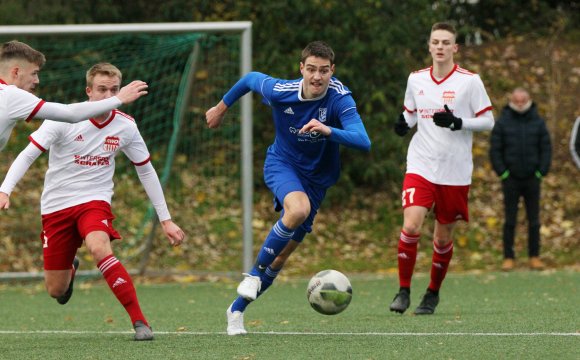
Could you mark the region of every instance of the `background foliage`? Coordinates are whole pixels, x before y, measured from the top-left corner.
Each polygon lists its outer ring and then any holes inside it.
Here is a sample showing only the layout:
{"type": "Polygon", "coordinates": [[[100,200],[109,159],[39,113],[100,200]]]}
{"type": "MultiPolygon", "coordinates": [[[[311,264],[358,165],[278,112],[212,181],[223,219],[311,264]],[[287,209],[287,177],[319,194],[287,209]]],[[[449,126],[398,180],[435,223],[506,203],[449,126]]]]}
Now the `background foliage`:
{"type": "MultiPolygon", "coordinates": [[[[326,0],[288,1],[272,0],[252,1],[168,0],[158,3],[143,0],[125,1],[32,1],[1,0],[0,22],[5,25],[42,24],[249,20],[253,22],[253,68],[279,78],[298,78],[299,53],[306,43],[321,38],[333,46],[337,54],[337,77],[351,89],[373,143],[372,151],[368,154],[347,150],[343,151],[344,172],[338,185],[329,192],[327,201],[318,218],[316,231],[310,240],[314,245],[303,250],[305,256],[292,260],[300,263],[298,272],[336,258],[351,260],[347,266],[364,270],[386,269],[393,266],[395,245],[401,221],[398,200],[408,139],[399,139],[390,129],[401,107],[408,72],[432,63],[425,47],[432,22],[449,19],[458,26],[460,44],[464,44],[457,59],[462,66],[481,75],[497,112],[506,103],[506,94],[518,84],[528,87],[548,122],[554,145],[553,170],[544,181],[543,212],[544,253],[552,264],[576,264],[578,258],[579,216],[580,210],[578,172],[571,164],[568,147],[571,124],[580,113],[577,100],[580,80],[579,55],[580,1],[458,1],[326,0]]],[[[459,226],[458,235],[459,264],[468,267],[492,266],[499,256],[502,218],[501,194],[498,180],[491,171],[487,157],[488,134],[476,134],[474,149],[476,166],[470,206],[472,220],[468,226],[459,226]]],[[[272,140],[272,126],[269,111],[255,100],[255,138],[257,204],[255,230],[257,239],[262,239],[276,215],[271,212],[270,198],[262,183],[261,166],[265,148],[272,140]]],[[[197,244],[199,253],[212,254],[206,266],[219,265],[218,271],[231,266],[231,259],[219,259],[224,252],[218,241],[209,245],[197,244]]],[[[18,245],[9,252],[11,257],[23,254],[18,245]]],[[[12,263],[2,260],[2,269],[12,268],[12,263]]],[[[525,236],[520,236],[520,251],[525,247],[525,236]]],[[[30,268],[30,262],[24,261],[21,268],[30,268]]],[[[518,234],[526,234],[525,227],[519,227],[518,234]]],[[[425,253],[430,254],[429,246],[424,246],[425,253]]],[[[428,236],[428,223],[424,233],[428,236]]],[[[168,255],[161,251],[158,256],[168,255]]]]}

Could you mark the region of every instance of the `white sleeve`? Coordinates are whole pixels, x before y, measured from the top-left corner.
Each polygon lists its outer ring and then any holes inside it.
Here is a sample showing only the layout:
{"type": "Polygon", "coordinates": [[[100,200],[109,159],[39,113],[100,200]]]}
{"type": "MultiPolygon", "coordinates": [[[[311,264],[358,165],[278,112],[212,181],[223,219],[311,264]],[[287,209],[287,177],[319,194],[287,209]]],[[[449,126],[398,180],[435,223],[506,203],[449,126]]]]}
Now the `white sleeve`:
{"type": "Polygon", "coordinates": [[[484,131],[491,130],[495,124],[494,119],[492,111],[488,110],[475,118],[462,118],[462,129],[473,131],[484,131]]]}
{"type": "Polygon", "coordinates": [[[164,196],[160,181],[154,168],[150,161],[145,164],[140,166],[135,166],[138,176],[157,214],[160,221],[170,220],[171,218],[164,196]]]}
{"type": "Polygon", "coordinates": [[[494,120],[492,112],[492,106],[491,101],[486,91],[483,83],[481,79],[478,75],[473,75],[469,88],[470,110],[476,115],[472,118],[462,117],[463,122],[462,125],[462,129],[473,131],[484,131],[491,130],[494,125],[494,120]]]}
{"type": "Polygon", "coordinates": [[[49,102],[45,102],[34,116],[35,118],[46,119],[57,121],[73,123],[85,120],[108,112],[122,105],[121,100],[115,96],[110,98],[98,101],[91,101],[66,105],[64,104],[49,102]]]}
{"type": "Polygon", "coordinates": [[[404,103],[404,107],[405,111],[403,112],[405,119],[407,123],[410,128],[414,127],[418,121],[417,112],[417,108],[413,92],[412,77],[413,76],[409,75],[405,94],[404,103]]]}
{"type": "Polygon", "coordinates": [[[42,153],[42,152],[38,147],[31,143],[17,156],[17,157],[10,167],[7,173],[4,181],[0,187],[0,191],[10,195],[16,185],[24,175],[31,165],[42,153]]]}

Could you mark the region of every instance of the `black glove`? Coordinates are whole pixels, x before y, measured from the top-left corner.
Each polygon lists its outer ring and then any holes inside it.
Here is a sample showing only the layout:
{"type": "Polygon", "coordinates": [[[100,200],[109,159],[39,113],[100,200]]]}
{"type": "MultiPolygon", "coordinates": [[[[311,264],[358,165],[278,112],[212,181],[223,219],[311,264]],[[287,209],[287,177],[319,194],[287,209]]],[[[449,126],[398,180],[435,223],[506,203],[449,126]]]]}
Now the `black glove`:
{"type": "Polygon", "coordinates": [[[449,128],[453,131],[460,130],[462,126],[462,119],[455,117],[446,104],[445,106],[444,104],[445,112],[436,112],[433,116],[434,123],[438,126],[442,127],[449,128]]]}
{"type": "Polygon", "coordinates": [[[403,114],[401,113],[399,117],[397,122],[395,123],[394,128],[395,133],[400,136],[404,136],[409,132],[410,128],[407,123],[405,119],[403,114]]]}

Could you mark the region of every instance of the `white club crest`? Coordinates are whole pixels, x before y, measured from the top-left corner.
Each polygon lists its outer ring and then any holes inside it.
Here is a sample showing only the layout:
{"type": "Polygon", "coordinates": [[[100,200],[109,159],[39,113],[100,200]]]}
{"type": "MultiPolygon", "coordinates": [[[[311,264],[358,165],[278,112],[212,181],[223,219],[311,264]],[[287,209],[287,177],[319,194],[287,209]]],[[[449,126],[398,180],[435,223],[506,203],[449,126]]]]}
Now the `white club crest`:
{"type": "Polygon", "coordinates": [[[328,108],[319,108],[319,119],[317,119],[321,122],[325,122],[326,121],[327,109],[328,108]]]}

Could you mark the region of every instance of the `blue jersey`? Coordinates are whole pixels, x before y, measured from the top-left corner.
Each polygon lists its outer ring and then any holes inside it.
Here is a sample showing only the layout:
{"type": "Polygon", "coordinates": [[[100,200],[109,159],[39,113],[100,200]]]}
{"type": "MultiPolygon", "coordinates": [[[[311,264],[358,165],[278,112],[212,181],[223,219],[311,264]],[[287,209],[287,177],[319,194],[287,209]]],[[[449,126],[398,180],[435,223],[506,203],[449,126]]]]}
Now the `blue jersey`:
{"type": "Polygon", "coordinates": [[[303,79],[291,80],[276,79],[254,71],[242,78],[224,97],[224,102],[229,106],[248,91],[258,92],[263,98],[263,102],[272,108],[275,127],[275,141],[268,149],[266,161],[280,161],[291,165],[301,177],[315,184],[327,187],[335,183],[339,177],[340,169],[339,144],[366,150],[370,149],[370,141],[357,111],[355,102],[348,88],[335,78],[331,78],[328,89],[325,94],[313,99],[303,99],[301,92],[303,79]],[[332,135],[327,137],[315,132],[299,134],[299,130],[312,119],[315,119],[332,128],[332,135]]]}

